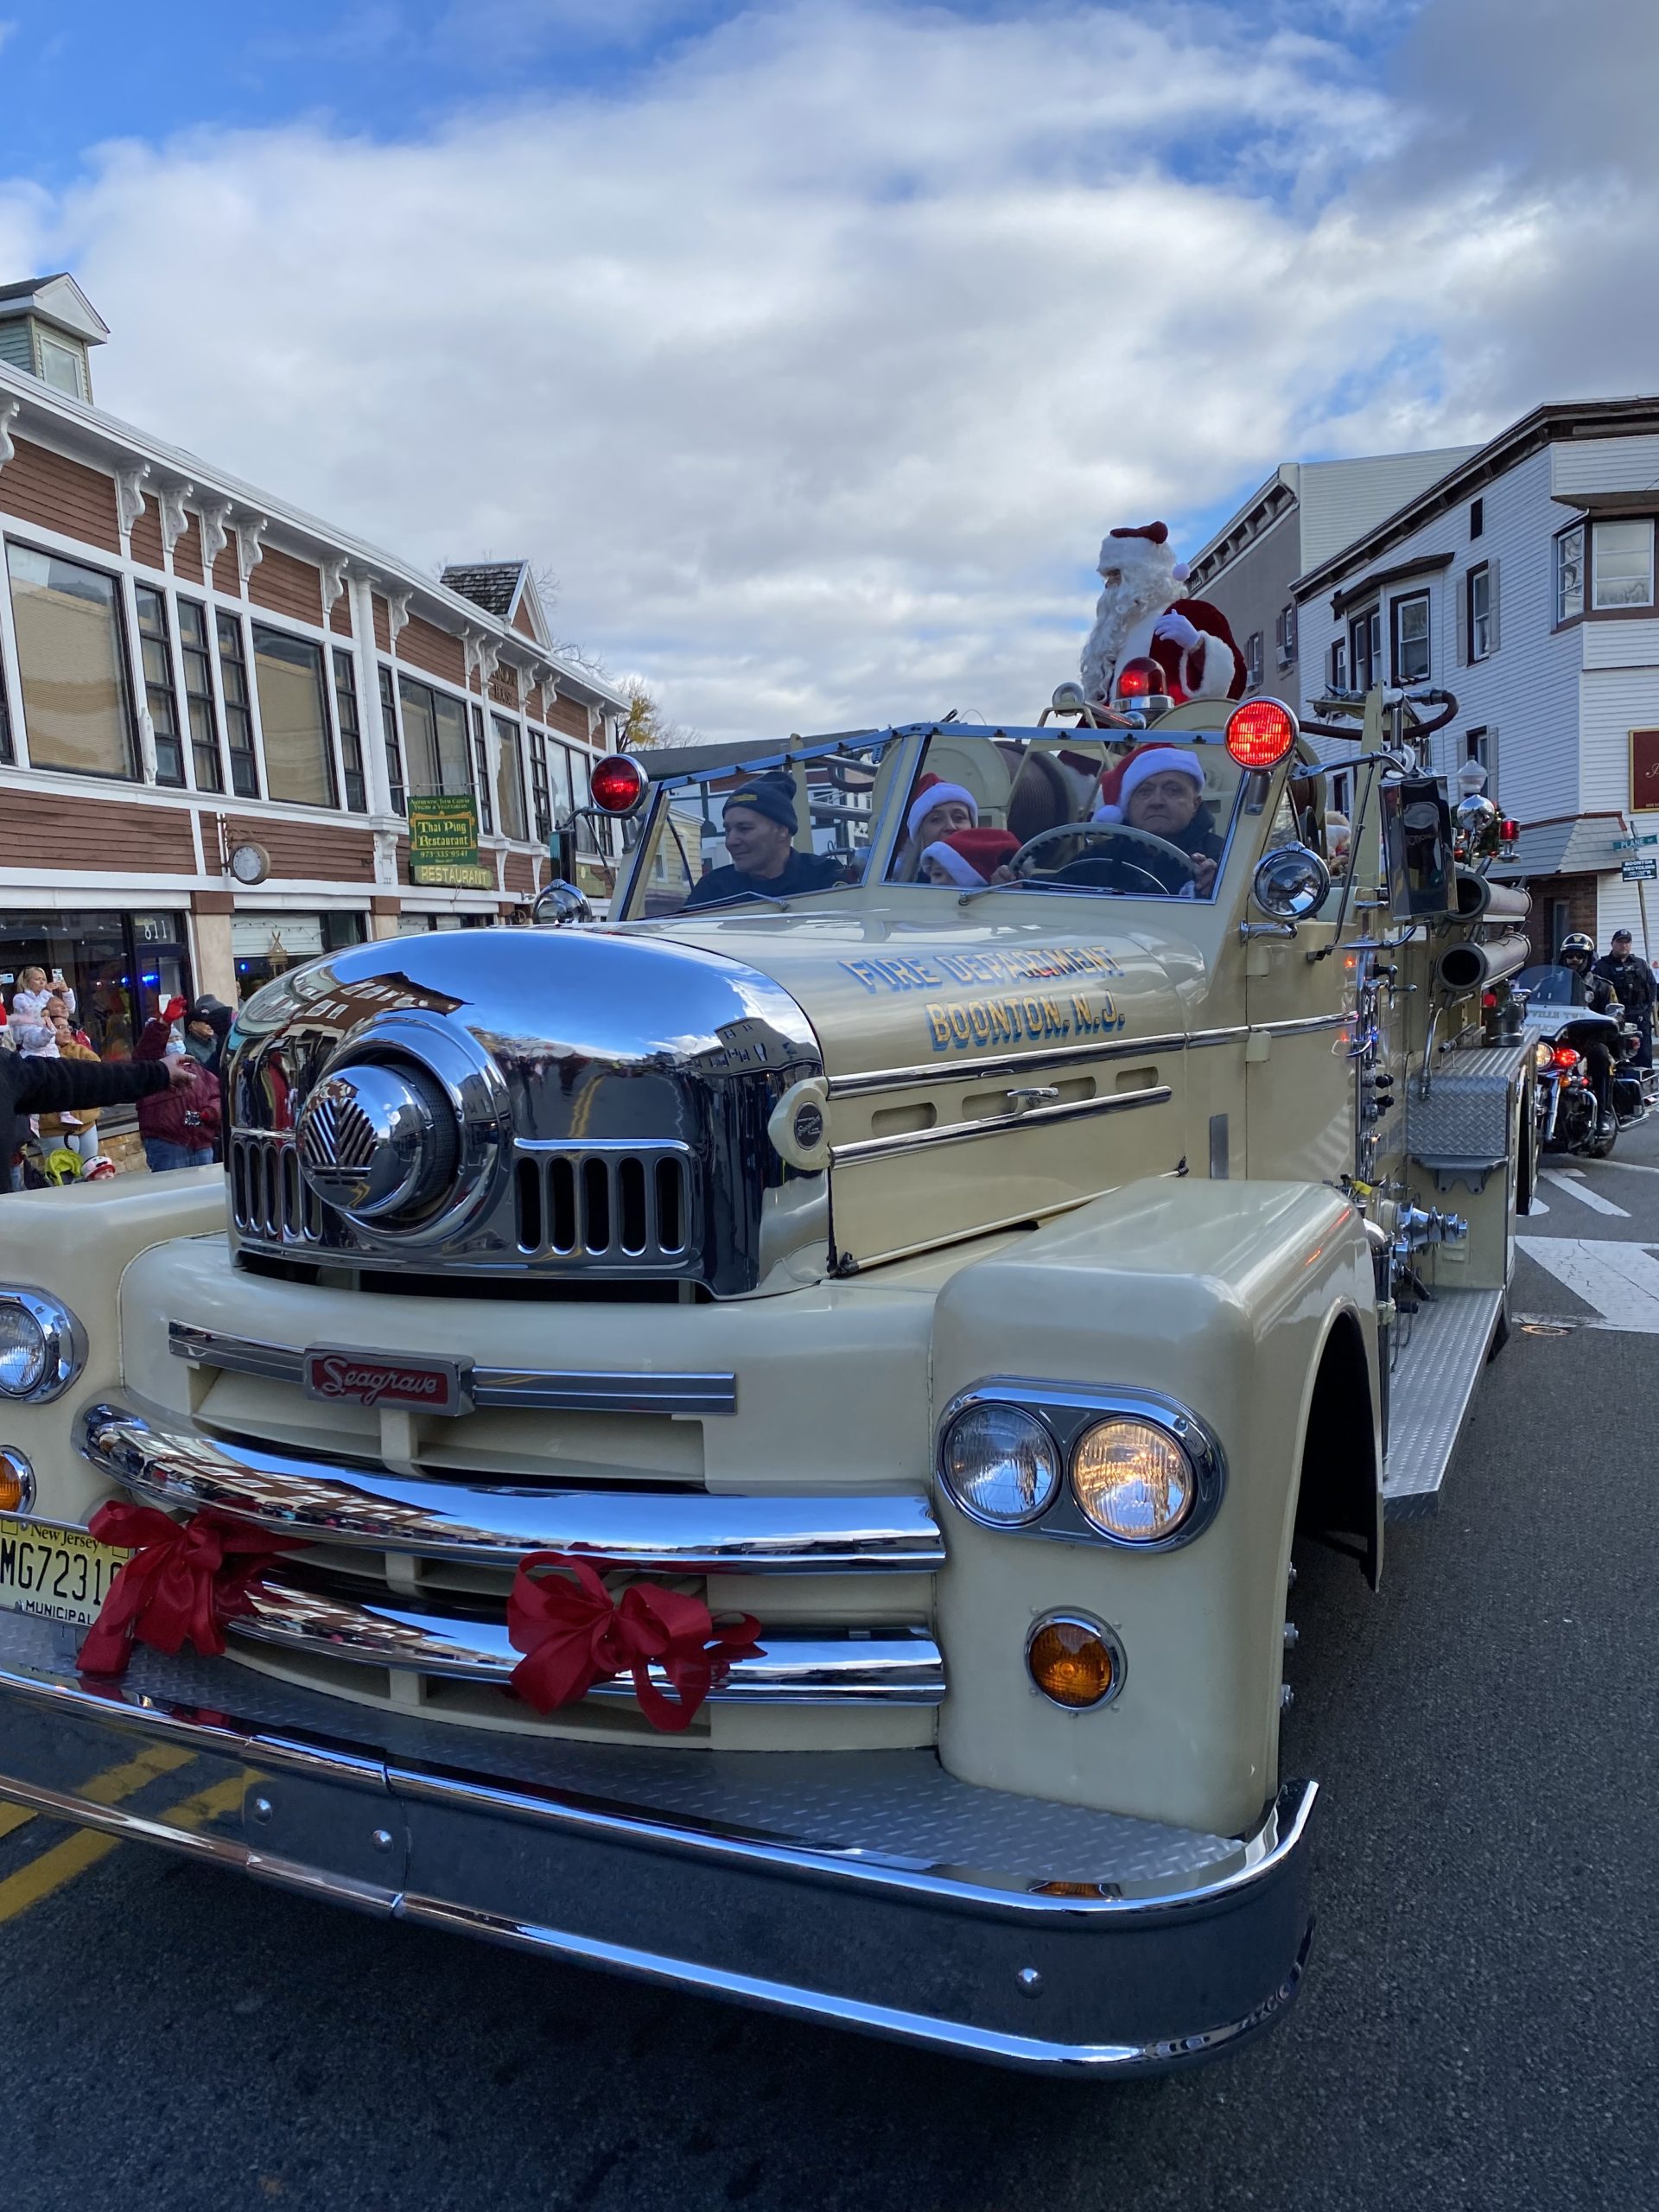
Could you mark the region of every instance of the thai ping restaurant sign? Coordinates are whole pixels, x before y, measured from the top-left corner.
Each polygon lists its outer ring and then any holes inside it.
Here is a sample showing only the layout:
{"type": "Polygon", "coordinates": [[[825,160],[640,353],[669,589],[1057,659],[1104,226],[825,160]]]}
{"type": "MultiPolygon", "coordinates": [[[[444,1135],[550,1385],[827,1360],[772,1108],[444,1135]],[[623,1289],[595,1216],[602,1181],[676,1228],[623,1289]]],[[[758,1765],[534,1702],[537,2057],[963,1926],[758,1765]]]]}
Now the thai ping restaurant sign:
{"type": "Polygon", "coordinates": [[[477,804],[473,795],[410,795],[407,800],[411,881],[416,885],[492,889],[497,888],[494,869],[480,862],[477,804]]]}

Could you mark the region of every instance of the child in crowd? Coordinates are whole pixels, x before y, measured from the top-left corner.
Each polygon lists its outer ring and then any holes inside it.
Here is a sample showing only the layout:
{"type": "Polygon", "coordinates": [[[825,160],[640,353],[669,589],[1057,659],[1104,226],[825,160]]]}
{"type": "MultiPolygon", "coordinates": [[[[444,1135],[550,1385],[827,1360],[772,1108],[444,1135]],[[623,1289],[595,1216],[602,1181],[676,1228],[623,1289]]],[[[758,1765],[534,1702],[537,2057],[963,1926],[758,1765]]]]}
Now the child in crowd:
{"type": "Polygon", "coordinates": [[[44,968],[35,963],[22,969],[12,1000],[10,1018],[16,1022],[38,1022],[44,1019],[47,1001],[54,996],[63,999],[68,1014],[75,1013],[75,995],[59,969],[54,969],[49,978],[44,968]]]}
{"type": "Polygon", "coordinates": [[[967,827],[927,843],[920,855],[921,877],[929,883],[968,888],[981,887],[994,882],[1015,880],[1009,864],[1019,849],[1019,840],[1004,829],[967,827]]]}

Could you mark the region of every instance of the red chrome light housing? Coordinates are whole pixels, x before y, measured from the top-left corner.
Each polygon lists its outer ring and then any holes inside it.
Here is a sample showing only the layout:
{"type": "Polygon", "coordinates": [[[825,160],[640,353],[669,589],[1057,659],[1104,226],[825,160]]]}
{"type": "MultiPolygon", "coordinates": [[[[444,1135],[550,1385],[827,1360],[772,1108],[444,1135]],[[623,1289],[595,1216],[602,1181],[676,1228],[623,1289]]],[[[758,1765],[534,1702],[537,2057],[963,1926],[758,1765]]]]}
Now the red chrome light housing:
{"type": "Polygon", "coordinates": [[[646,772],[636,760],[624,753],[603,757],[592,769],[590,786],[594,806],[607,815],[626,816],[636,811],[645,798],[650,784],[646,772]]]}
{"type": "Polygon", "coordinates": [[[1145,698],[1163,694],[1164,683],[1163,671],[1155,659],[1150,657],[1138,657],[1128,661],[1117,671],[1115,689],[1119,698],[1145,698]]]}
{"type": "Polygon", "coordinates": [[[1243,702],[1231,713],[1225,728],[1225,744],[1230,755],[1246,770],[1267,770],[1275,766],[1290,752],[1298,734],[1298,723],[1290,709],[1272,698],[1260,698],[1243,702]]]}
{"type": "Polygon", "coordinates": [[[1550,1056],[1550,1065],[1565,1070],[1578,1066],[1580,1056],[1576,1049],[1564,1045],[1558,1045],[1553,1048],[1550,1056]]]}
{"type": "Polygon", "coordinates": [[[1500,823],[1500,838],[1503,842],[1511,844],[1518,840],[1520,824],[1515,819],[1505,817],[1500,823]]]}

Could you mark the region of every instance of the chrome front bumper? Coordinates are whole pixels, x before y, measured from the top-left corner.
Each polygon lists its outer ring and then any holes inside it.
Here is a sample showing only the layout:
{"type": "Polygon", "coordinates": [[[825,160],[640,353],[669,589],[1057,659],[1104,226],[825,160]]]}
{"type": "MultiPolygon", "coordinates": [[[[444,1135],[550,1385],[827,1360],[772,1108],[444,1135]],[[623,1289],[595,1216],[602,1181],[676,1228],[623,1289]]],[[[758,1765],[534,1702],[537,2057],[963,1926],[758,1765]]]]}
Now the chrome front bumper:
{"type": "Polygon", "coordinates": [[[232,1662],[140,1653],[119,1685],[76,1676],[73,1631],[0,1614],[0,1799],[392,1918],[472,1934],[565,1960],[1014,2066],[1109,2075],[1154,2071],[1217,2053],[1272,2022],[1296,1994],[1310,1938],[1306,1834],[1315,1785],[1288,1783],[1255,1834],[1241,1841],[973,1788],[944,1775],[931,1752],[725,1754],[496,1737],[484,1748],[414,1716],[378,1713],[371,1746],[361,1707],[267,1681],[232,1662]],[[155,1742],[184,1748],[194,1760],[121,1804],[97,1803],[96,1778],[155,1742]],[[488,1756],[488,1775],[454,1762],[488,1756]]]}

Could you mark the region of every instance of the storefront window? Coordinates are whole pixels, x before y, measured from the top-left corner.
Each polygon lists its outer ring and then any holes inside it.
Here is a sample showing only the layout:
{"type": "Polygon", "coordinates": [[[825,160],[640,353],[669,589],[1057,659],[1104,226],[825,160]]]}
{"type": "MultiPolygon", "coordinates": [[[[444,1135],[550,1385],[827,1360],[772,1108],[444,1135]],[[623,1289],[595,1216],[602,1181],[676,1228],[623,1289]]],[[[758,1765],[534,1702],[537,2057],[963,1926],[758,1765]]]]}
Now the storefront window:
{"type": "Polygon", "coordinates": [[[130,779],[136,774],[131,713],[115,580],[97,570],[14,543],[7,549],[25,722],[33,766],[130,779]]]}
{"type": "Polygon", "coordinates": [[[252,632],[257,685],[269,798],[330,809],[337,804],[321,649],[308,641],[255,625],[252,632]]]}
{"type": "Polygon", "coordinates": [[[100,1057],[109,1061],[130,1058],[139,1031],[173,995],[193,996],[184,915],[167,911],[133,914],[117,912],[67,911],[61,912],[10,912],[0,914],[0,993],[9,1011],[26,971],[38,966],[51,980],[60,976],[75,995],[77,1023],[100,1057]]]}

